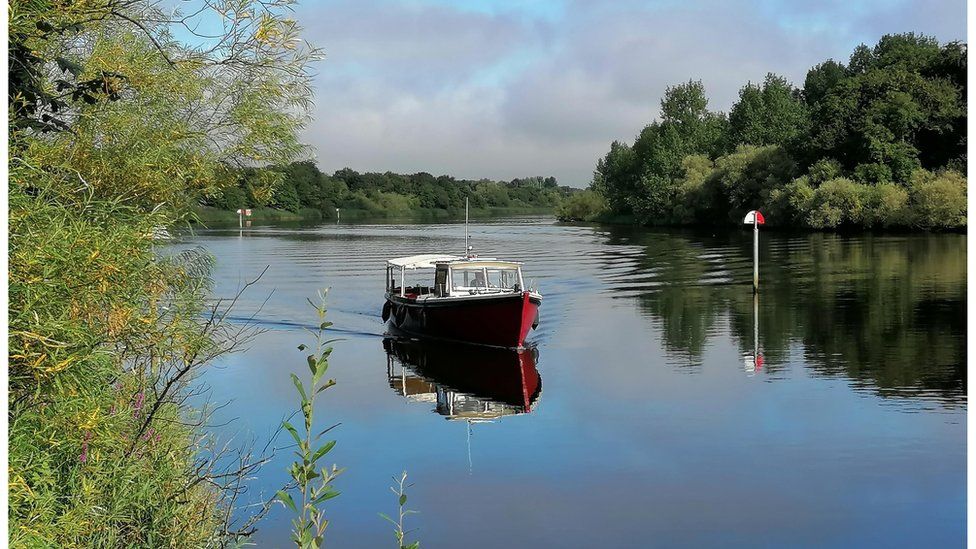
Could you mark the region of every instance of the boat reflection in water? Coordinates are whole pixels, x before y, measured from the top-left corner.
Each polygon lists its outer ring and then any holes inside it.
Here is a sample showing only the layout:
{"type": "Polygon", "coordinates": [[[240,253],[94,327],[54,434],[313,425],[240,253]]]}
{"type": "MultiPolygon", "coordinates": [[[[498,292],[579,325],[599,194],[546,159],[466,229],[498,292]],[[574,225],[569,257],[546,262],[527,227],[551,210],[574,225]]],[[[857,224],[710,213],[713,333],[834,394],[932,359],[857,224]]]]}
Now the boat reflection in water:
{"type": "Polygon", "coordinates": [[[397,393],[413,401],[434,403],[437,412],[450,420],[464,420],[470,422],[489,421],[504,416],[531,412],[541,392],[541,378],[536,368],[538,352],[535,346],[516,350],[390,337],[383,340],[387,355],[387,373],[390,385],[397,393]]]}

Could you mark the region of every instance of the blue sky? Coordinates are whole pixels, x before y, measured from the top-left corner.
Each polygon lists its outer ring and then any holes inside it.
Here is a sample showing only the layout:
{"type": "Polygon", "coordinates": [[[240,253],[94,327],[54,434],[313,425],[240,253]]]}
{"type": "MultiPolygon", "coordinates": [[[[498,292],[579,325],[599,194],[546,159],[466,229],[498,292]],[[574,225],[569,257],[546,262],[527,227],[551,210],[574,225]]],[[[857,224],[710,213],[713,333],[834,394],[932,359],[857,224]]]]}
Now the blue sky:
{"type": "Polygon", "coordinates": [[[460,177],[504,179],[532,175],[554,175],[564,184],[586,186],[596,161],[613,139],[629,140],[658,114],[659,100],[666,86],[693,78],[703,80],[713,109],[728,110],[742,85],[774,71],[801,85],[807,69],[828,57],[845,61],[856,44],[873,44],[885,33],[914,31],[934,35],[941,41],[966,40],[966,5],[964,0],[820,0],[808,2],[773,0],[636,1],[512,0],[389,0],[385,1],[305,0],[295,12],[308,40],[326,50],[326,59],[317,65],[315,118],[304,134],[325,172],[349,166],[355,170],[446,173],[460,177]]]}

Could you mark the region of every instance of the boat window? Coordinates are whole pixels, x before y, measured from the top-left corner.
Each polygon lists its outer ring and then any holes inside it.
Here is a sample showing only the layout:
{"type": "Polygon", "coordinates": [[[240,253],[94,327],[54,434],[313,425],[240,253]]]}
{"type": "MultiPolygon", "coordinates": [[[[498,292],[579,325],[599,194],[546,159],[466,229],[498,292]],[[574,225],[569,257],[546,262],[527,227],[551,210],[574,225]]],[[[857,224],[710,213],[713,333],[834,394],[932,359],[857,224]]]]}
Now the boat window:
{"type": "Polygon", "coordinates": [[[487,286],[484,273],[484,269],[464,269],[462,270],[456,270],[453,277],[453,283],[455,288],[461,287],[468,288],[486,288],[487,286]]]}
{"type": "Polygon", "coordinates": [[[444,295],[446,292],[448,269],[447,265],[438,265],[436,269],[435,276],[434,287],[436,295],[444,295]]]}
{"type": "Polygon", "coordinates": [[[452,290],[465,292],[472,291],[479,293],[501,290],[510,290],[517,289],[519,285],[519,272],[517,267],[509,267],[465,265],[452,267],[452,274],[450,278],[452,286],[452,290]]]}
{"type": "Polygon", "coordinates": [[[518,284],[518,273],[517,269],[488,269],[487,271],[489,288],[508,289],[514,289],[518,284]]]}

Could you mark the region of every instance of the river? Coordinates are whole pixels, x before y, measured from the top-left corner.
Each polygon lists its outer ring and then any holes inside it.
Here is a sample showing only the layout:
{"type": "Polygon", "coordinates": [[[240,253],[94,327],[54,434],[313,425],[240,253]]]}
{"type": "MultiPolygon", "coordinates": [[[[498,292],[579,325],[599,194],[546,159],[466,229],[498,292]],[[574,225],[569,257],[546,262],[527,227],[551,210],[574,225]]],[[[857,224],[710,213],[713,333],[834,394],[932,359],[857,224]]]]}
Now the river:
{"type": "MultiPolygon", "coordinates": [[[[235,307],[232,322],[252,321],[263,330],[243,351],[222,359],[199,379],[215,404],[213,432],[224,440],[262,443],[298,402],[288,372],[308,376],[303,353],[297,350],[317,318],[305,299],[330,286],[327,306],[338,338],[329,373],[338,383],[320,398],[317,414],[339,442],[326,459],[348,469],[335,482],[343,494],[327,502],[327,545],[334,547],[396,547],[391,528],[377,513],[396,513],[391,477],[407,470],[410,482],[408,526],[423,547],[864,546],[961,546],[966,534],[966,235],[847,235],[763,232],[759,297],[753,299],[751,229],[694,231],[560,224],[546,217],[473,222],[468,229],[476,253],[525,262],[524,274],[545,296],[529,362],[521,366],[511,356],[432,346],[384,346],[382,311],[385,259],[419,253],[461,253],[464,248],[463,224],[334,224],[198,230],[176,246],[202,246],[215,256],[214,295],[226,297],[268,268],[235,307]]],[[[270,497],[285,481],[289,452],[282,449],[252,482],[247,501],[270,497]]],[[[256,541],[262,547],[287,547],[288,516],[279,505],[260,526],[256,541]]]]}

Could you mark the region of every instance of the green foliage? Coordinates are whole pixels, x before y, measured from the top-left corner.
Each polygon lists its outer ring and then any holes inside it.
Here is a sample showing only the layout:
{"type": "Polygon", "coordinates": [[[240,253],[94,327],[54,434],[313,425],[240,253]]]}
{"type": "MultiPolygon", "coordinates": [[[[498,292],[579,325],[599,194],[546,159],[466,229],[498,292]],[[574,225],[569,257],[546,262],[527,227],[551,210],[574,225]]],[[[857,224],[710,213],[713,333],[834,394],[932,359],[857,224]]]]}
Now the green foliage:
{"type": "Polygon", "coordinates": [[[714,156],[723,150],[728,122],[723,114],[708,111],[704,88],[700,81],[691,81],[667,89],[661,103],[661,119],[645,127],[635,141],[633,149],[635,160],[632,167],[634,171],[626,176],[625,182],[634,181],[632,194],[625,198],[632,212],[644,223],[666,223],[671,221],[671,216],[679,190],[676,178],[681,175],[683,158],[690,154],[703,154],[714,156]]]}
{"type": "Polygon", "coordinates": [[[949,228],[966,226],[967,182],[962,174],[949,170],[939,173],[933,173],[920,170],[914,174],[910,183],[910,195],[913,224],[925,228],[949,228]]]}
{"type": "Polygon", "coordinates": [[[806,220],[810,227],[819,229],[836,228],[847,225],[852,225],[860,219],[862,207],[862,186],[846,178],[838,178],[827,181],[814,190],[806,220]]]}
{"type": "Polygon", "coordinates": [[[861,214],[861,224],[866,227],[878,227],[905,226],[908,222],[910,213],[908,209],[909,194],[903,187],[890,183],[882,183],[863,188],[861,201],[863,206],[861,214]]]}
{"type": "Polygon", "coordinates": [[[882,163],[868,163],[859,165],[856,167],[853,174],[855,179],[864,183],[874,184],[887,182],[892,180],[892,172],[889,166],[882,163]]]}
{"type": "Polygon", "coordinates": [[[746,211],[760,207],[768,201],[770,192],[784,185],[792,179],[796,168],[795,163],[782,147],[777,146],[757,147],[742,144],[734,153],[718,158],[715,163],[715,169],[709,176],[706,184],[719,188],[724,204],[728,205],[733,220],[740,220],[746,211]]]}
{"type": "Polygon", "coordinates": [[[832,60],[828,60],[815,66],[808,71],[804,84],[803,95],[805,101],[807,105],[812,106],[818,103],[840,82],[847,76],[847,68],[842,64],[832,60]]]}
{"type": "Polygon", "coordinates": [[[709,111],[703,85],[699,80],[667,88],[661,103],[661,120],[645,127],[636,140],[633,148],[637,158],[637,174],[671,177],[679,172],[682,159],[689,154],[706,154],[712,157],[724,150],[723,138],[728,124],[724,114],[709,111]]]}
{"type": "Polygon", "coordinates": [[[556,210],[557,218],[562,221],[592,221],[602,214],[606,209],[606,203],[602,195],[592,190],[588,189],[572,195],[560,203],[556,210]]]}
{"type": "Polygon", "coordinates": [[[673,214],[674,221],[678,223],[690,223],[704,214],[716,200],[712,197],[710,192],[704,185],[705,180],[709,177],[714,169],[714,162],[704,155],[689,155],[683,159],[682,164],[683,175],[679,180],[675,207],[673,214]]]}
{"type": "Polygon", "coordinates": [[[848,170],[863,165],[882,165],[890,169],[890,176],[877,167],[864,168],[862,180],[878,182],[885,176],[896,182],[906,183],[912,172],[920,166],[933,167],[963,157],[965,131],[960,124],[966,117],[965,99],[958,84],[942,76],[949,58],[956,58],[956,47],[942,47],[932,38],[910,34],[884,36],[873,49],[861,46],[852,54],[847,76],[837,82],[813,106],[808,155],[837,158],[848,170]]]}
{"type": "MultiPolygon", "coordinates": [[[[343,470],[335,466],[319,466],[318,462],[335,447],[336,440],[321,442],[322,436],[337,425],[314,434],[314,421],[315,401],[319,394],[335,385],[335,379],[322,380],[328,369],[328,359],[333,349],[330,345],[338,339],[324,339],[325,332],[333,324],[325,320],[327,311],[325,304],[326,291],[320,293],[320,303],[316,305],[309,301],[316,311],[319,320],[315,343],[306,359],[311,374],[308,389],[297,375],[291,373],[291,378],[300,399],[300,408],[303,419],[303,427],[301,431],[286,420],[282,425],[297,445],[296,454],[298,458],[288,469],[293,484],[277,492],[277,500],[295,515],[291,540],[300,548],[316,548],[324,545],[324,535],[329,522],[326,518],[323,503],[341,494],[333,487],[333,482],[343,470]]],[[[298,350],[305,351],[309,348],[302,343],[298,350]]]]}
{"type": "Polygon", "coordinates": [[[632,145],[615,141],[606,156],[598,160],[590,188],[607,199],[607,218],[632,214],[642,224],[710,224],[724,221],[737,223],[746,209],[767,208],[770,224],[816,228],[861,227],[917,227],[935,230],[965,227],[965,201],[954,201],[965,182],[961,175],[935,185],[926,183],[916,192],[916,173],[966,172],[966,45],[957,42],[941,45],[933,38],[911,33],[884,36],[873,48],[861,45],[852,53],[848,66],[829,59],[809,70],[802,90],[795,90],[785,79],[769,73],[762,85],[746,84],[728,116],[708,111],[702,83],[693,81],[669,88],[662,101],[661,118],[644,127],[632,145]],[[912,212],[916,204],[925,204],[919,213],[912,212]]]}
{"type": "Polygon", "coordinates": [[[204,447],[191,425],[193,415],[179,404],[183,392],[167,382],[167,374],[187,357],[209,352],[211,341],[196,321],[201,313],[208,261],[205,256],[165,259],[153,253],[154,231],[170,221],[164,209],[148,213],[124,202],[99,200],[84,192],[71,192],[79,183],[13,162],[10,173],[9,326],[9,421],[10,526],[8,542],[13,546],[88,546],[207,545],[224,536],[223,497],[191,474],[204,447]],[[171,392],[158,392],[167,384],[171,392]]]}
{"type": "Polygon", "coordinates": [[[624,143],[616,141],[611,143],[610,150],[605,157],[598,160],[591,187],[605,197],[612,211],[627,213],[631,212],[630,199],[636,192],[638,161],[633,149],[624,143]]]}
{"type": "Polygon", "coordinates": [[[808,132],[809,116],[807,108],[801,97],[801,93],[782,77],[769,73],[761,87],[750,83],[740,90],[739,99],[729,114],[729,136],[732,143],[762,146],[767,145],[791,145],[808,132]]]}
{"type": "Polygon", "coordinates": [[[834,178],[843,176],[843,168],[837,160],[830,158],[823,158],[814,163],[810,167],[807,174],[811,183],[817,185],[834,178]]]}
{"type": "Polygon", "coordinates": [[[419,549],[420,545],[419,541],[408,543],[405,536],[412,531],[403,529],[406,516],[417,513],[417,511],[407,509],[406,504],[408,499],[406,490],[414,484],[406,484],[407,473],[404,471],[399,478],[393,477],[394,485],[389,489],[397,496],[398,516],[396,520],[383,513],[378,514],[383,518],[394,526],[394,536],[397,542],[397,549],[419,549]]]}
{"type": "Polygon", "coordinates": [[[449,176],[436,177],[424,172],[408,175],[391,173],[360,173],[348,168],[336,171],[332,176],[322,173],[312,161],[302,161],[261,169],[240,169],[236,185],[210,194],[206,203],[212,207],[236,210],[243,195],[244,207],[269,206],[294,212],[304,209],[318,209],[326,219],[334,217],[336,208],[361,212],[373,216],[406,216],[425,211],[463,212],[467,197],[471,208],[540,209],[553,209],[565,198],[579,190],[559,185],[554,177],[535,177],[515,179],[509,182],[458,180],[449,176]]]}
{"type": "Polygon", "coordinates": [[[773,189],[770,193],[768,204],[767,218],[772,225],[795,227],[801,227],[806,225],[806,217],[811,208],[815,191],[811,185],[809,176],[803,176],[792,181],[781,188],[773,189]]]}
{"type": "MultiPolygon", "coordinates": [[[[246,165],[290,162],[305,151],[297,136],[309,113],[308,63],[317,58],[317,49],[299,43],[297,25],[285,17],[290,3],[217,0],[193,6],[187,15],[154,0],[54,2],[10,2],[11,53],[9,194],[9,405],[10,545],[25,547],[114,547],[217,546],[239,542],[248,530],[234,527],[235,486],[255,469],[245,453],[236,457],[241,469],[224,469],[227,458],[201,430],[207,417],[187,406],[189,380],[214,358],[236,346],[246,334],[223,326],[216,311],[208,308],[210,256],[195,250],[168,257],[157,246],[173,226],[185,220],[199,200],[236,184],[246,165]],[[188,44],[177,41],[202,20],[221,22],[188,44]]],[[[257,173],[249,180],[247,191],[260,198],[278,181],[257,173]]],[[[227,195],[227,202],[240,202],[240,196],[227,195]]]]}
{"type": "Polygon", "coordinates": [[[292,181],[284,180],[275,187],[270,206],[277,208],[293,212],[297,212],[302,206],[295,185],[292,181]]]}

